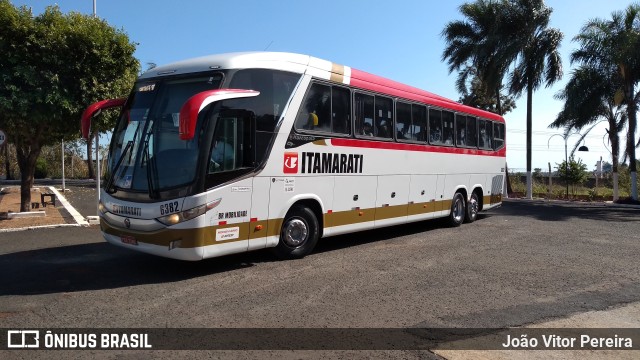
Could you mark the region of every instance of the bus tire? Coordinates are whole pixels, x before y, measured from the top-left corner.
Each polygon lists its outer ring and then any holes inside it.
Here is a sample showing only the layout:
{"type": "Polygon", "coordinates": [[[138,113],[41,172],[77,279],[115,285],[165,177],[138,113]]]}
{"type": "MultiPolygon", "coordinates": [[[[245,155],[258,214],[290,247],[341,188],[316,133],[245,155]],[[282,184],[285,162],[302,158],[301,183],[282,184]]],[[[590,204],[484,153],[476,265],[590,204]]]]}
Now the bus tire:
{"type": "Polygon", "coordinates": [[[457,227],[461,225],[464,221],[466,212],[465,199],[461,192],[457,192],[454,196],[452,200],[451,210],[449,215],[448,222],[451,227],[457,227]]]}
{"type": "Polygon", "coordinates": [[[319,223],[313,211],[305,206],[299,205],[294,205],[289,211],[284,219],[280,234],[280,238],[278,244],[274,249],[274,253],[281,259],[299,259],[311,253],[318,241],[319,235],[319,223]]]}
{"type": "Polygon", "coordinates": [[[478,196],[476,192],[472,192],[471,196],[467,204],[466,212],[465,217],[465,221],[466,223],[470,223],[474,222],[477,218],[478,213],[479,209],[479,201],[478,196]]]}

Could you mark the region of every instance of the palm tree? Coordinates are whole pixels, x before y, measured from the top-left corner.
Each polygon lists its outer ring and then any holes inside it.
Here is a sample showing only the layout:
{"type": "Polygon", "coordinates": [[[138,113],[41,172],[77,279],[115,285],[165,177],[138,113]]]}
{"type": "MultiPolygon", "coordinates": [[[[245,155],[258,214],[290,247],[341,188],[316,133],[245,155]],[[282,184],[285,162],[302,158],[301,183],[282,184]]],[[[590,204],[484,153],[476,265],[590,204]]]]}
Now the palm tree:
{"type": "Polygon", "coordinates": [[[479,75],[475,67],[466,66],[460,69],[456,83],[456,90],[461,94],[458,101],[463,104],[503,115],[511,111],[516,108],[515,98],[507,94],[500,93],[496,94],[488,91],[487,86],[479,75]]]}
{"type": "Polygon", "coordinates": [[[630,160],[631,184],[631,195],[634,200],[638,200],[636,159],[635,152],[635,135],[637,124],[637,105],[640,100],[640,91],[636,93],[636,86],[640,80],[640,4],[634,4],[627,7],[626,11],[613,12],[611,20],[594,19],[589,21],[583,28],[580,34],[575,38],[580,44],[580,49],[572,53],[572,61],[578,61],[597,68],[613,63],[616,70],[617,83],[621,90],[618,97],[626,106],[628,125],[628,129],[626,141],[626,152],[630,160]]]}
{"type": "Polygon", "coordinates": [[[544,83],[547,88],[562,78],[562,65],[560,55],[558,51],[563,35],[558,29],[548,27],[552,9],[546,6],[543,0],[514,0],[507,3],[507,15],[501,31],[505,35],[504,44],[501,51],[504,59],[513,59],[514,67],[509,76],[509,89],[512,94],[519,95],[526,90],[527,96],[527,156],[527,198],[532,198],[532,109],[533,93],[544,83]]]}
{"type": "MultiPolygon", "coordinates": [[[[531,148],[532,138],[532,104],[533,92],[544,83],[548,87],[562,78],[562,65],[558,49],[563,36],[559,30],[548,27],[552,9],[546,6],[543,0],[505,0],[499,1],[477,0],[476,2],[462,5],[459,10],[468,20],[448,23],[442,33],[447,43],[442,59],[448,61],[450,71],[457,70],[469,63],[476,68],[487,89],[496,94],[499,103],[499,94],[505,75],[509,74],[509,93],[518,96],[526,90],[527,94],[527,197],[532,198],[531,148]]],[[[498,107],[500,114],[502,109],[498,107]]]]}
{"type": "Polygon", "coordinates": [[[604,120],[608,121],[609,126],[608,135],[612,150],[612,167],[614,187],[614,200],[618,199],[619,134],[627,119],[623,106],[616,102],[616,95],[619,89],[616,81],[617,75],[614,67],[610,66],[599,68],[587,65],[583,65],[572,72],[571,78],[563,90],[555,95],[557,99],[565,101],[563,109],[558,115],[556,119],[549,127],[556,128],[564,127],[566,130],[575,129],[579,131],[585,127],[590,126],[577,144],[599,123],[604,120]]]}
{"type": "Polygon", "coordinates": [[[449,72],[459,71],[458,84],[465,84],[470,77],[478,77],[485,88],[486,92],[495,96],[496,108],[499,114],[504,114],[502,107],[500,92],[508,64],[500,61],[498,50],[500,35],[498,28],[499,19],[502,15],[504,2],[485,0],[478,0],[473,3],[466,3],[460,6],[459,10],[467,20],[454,21],[447,24],[441,33],[447,44],[441,58],[449,64],[449,72]]]}

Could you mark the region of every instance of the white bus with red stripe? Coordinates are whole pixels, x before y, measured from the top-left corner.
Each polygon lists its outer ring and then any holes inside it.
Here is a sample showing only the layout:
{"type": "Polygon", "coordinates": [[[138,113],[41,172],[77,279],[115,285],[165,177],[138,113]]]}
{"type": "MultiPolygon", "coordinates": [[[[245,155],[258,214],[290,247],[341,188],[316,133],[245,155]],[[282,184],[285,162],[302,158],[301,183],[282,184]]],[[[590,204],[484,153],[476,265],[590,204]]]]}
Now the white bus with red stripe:
{"type": "Polygon", "coordinates": [[[500,205],[506,152],[504,119],[496,114],[468,107],[437,95],[358,70],[305,55],[283,53],[257,52],[207,56],[155,68],[140,76],[128,98],[100,101],[88,107],[82,118],[83,135],[87,137],[92,117],[104,109],[119,108],[121,114],[112,136],[105,185],[98,205],[101,229],[107,242],[135,250],[178,259],[194,260],[271,247],[281,258],[297,258],[311,253],[319,238],[446,216],[452,226],[475,221],[477,213],[500,205]]]}

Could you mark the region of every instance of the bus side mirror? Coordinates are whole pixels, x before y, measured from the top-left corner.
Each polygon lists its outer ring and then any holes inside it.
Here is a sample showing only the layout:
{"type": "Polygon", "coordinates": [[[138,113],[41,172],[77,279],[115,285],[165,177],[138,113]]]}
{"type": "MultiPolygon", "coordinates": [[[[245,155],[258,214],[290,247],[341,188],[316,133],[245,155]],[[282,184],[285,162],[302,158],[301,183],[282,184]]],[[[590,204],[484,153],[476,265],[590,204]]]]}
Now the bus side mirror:
{"type": "Polygon", "coordinates": [[[190,140],[194,138],[198,115],[206,106],[214,102],[228,99],[259,96],[260,92],[252,90],[234,89],[219,89],[217,90],[210,90],[198,93],[187,100],[181,108],[179,116],[179,135],[181,140],[190,140]]]}
{"type": "Polygon", "coordinates": [[[88,139],[91,122],[92,118],[100,113],[103,109],[107,109],[115,107],[121,107],[126,103],[126,98],[121,98],[117,99],[111,99],[99,101],[92,104],[84,110],[81,119],[81,129],[83,138],[88,139]]]}

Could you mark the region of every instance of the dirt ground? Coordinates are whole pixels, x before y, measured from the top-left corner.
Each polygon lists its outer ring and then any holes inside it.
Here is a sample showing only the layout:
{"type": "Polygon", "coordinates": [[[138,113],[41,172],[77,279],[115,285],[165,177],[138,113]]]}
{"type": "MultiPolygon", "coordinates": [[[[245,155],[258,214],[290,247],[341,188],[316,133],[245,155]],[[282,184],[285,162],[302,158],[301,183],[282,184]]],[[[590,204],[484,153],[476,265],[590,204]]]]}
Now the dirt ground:
{"type": "MultiPolygon", "coordinates": [[[[73,219],[64,209],[60,202],[56,200],[56,207],[49,202],[45,208],[41,203],[39,208],[31,209],[31,211],[45,211],[46,216],[42,217],[16,218],[6,219],[7,212],[20,212],[20,187],[5,187],[0,194],[0,229],[22,228],[26,227],[75,223],[73,219]]],[[[40,203],[41,197],[41,192],[48,191],[48,187],[32,188],[31,197],[31,202],[36,202],[40,203]]]]}

